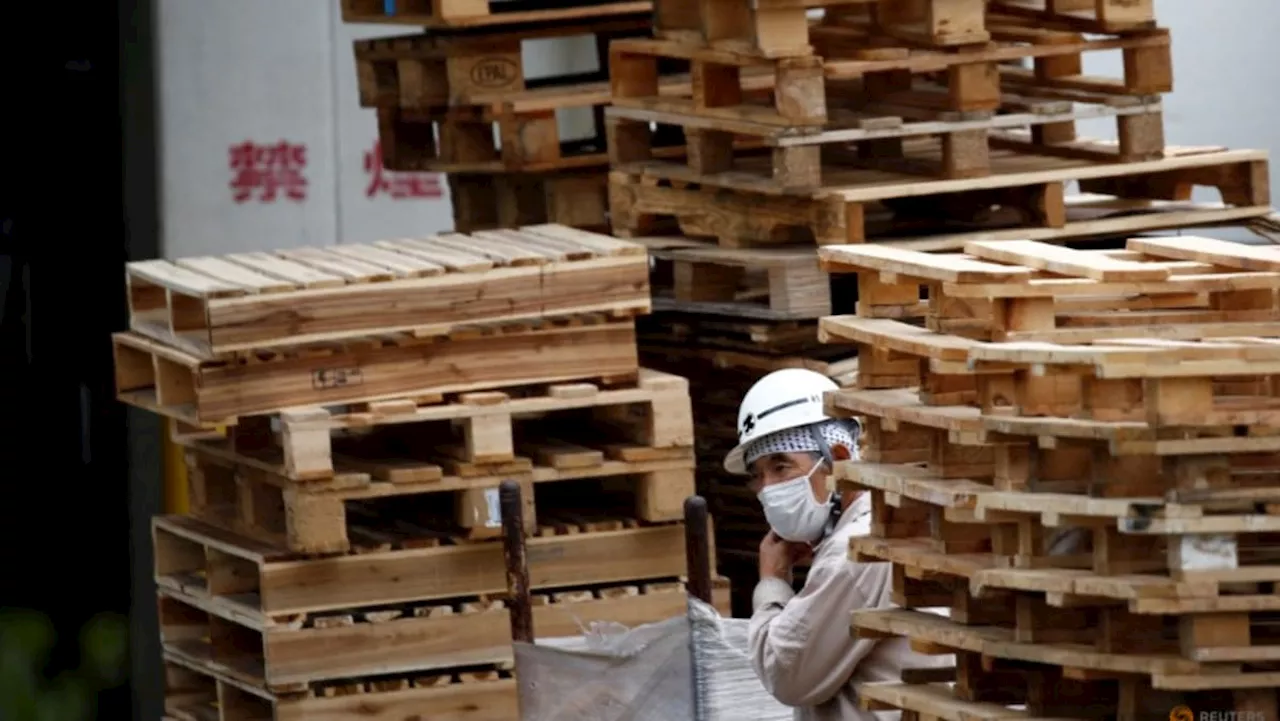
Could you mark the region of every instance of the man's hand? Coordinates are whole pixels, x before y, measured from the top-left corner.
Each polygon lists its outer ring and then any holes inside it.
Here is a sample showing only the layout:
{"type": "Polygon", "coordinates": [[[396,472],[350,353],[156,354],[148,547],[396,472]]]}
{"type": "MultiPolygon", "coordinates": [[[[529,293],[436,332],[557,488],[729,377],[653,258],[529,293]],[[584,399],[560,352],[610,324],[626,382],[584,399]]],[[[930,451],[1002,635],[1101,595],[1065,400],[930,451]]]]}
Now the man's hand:
{"type": "Polygon", "coordinates": [[[778,578],[789,584],[793,583],[792,569],[796,563],[811,556],[812,550],[807,544],[791,542],[783,539],[771,530],[761,542],[759,549],[759,573],[761,578],[770,577],[778,578]]]}

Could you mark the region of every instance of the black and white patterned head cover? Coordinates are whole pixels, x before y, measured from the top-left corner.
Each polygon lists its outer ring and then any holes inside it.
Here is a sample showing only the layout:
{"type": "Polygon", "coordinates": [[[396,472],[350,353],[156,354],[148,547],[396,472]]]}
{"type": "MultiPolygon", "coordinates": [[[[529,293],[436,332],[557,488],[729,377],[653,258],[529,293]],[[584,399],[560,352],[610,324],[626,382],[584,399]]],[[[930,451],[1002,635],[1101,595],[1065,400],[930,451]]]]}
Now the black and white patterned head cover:
{"type": "Polygon", "coordinates": [[[775,453],[817,452],[827,459],[830,455],[830,447],[841,444],[849,450],[852,458],[857,459],[856,427],[836,420],[832,420],[821,423],[778,431],[753,441],[743,452],[743,464],[748,466],[757,459],[775,453]],[[825,449],[819,439],[825,443],[825,449]]]}

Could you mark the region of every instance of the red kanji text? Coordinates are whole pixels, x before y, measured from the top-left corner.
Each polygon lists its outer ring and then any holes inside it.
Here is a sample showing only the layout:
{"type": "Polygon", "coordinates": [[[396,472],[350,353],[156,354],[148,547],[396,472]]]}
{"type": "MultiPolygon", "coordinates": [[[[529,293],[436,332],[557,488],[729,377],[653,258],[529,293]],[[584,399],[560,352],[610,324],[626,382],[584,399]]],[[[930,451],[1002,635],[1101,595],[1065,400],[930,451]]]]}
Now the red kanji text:
{"type": "Polygon", "coordinates": [[[366,197],[373,198],[384,195],[396,200],[411,199],[438,199],[444,197],[439,174],[431,173],[399,172],[389,171],[384,168],[380,141],[375,141],[373,148],[364,153],[364,171],[369,180],[365,193],[366,197]]]}
{"type": "Polygon", "coordinates": [[[271,203],[283,197],[295,202],[302,202],[307,198],[308,183],[305,173],[307,162],[307,146],[282,140],[271,144],[259,144],[252,141],[247,141],[233,145],[229,148],[229,162],[232,178],[229,185],[235,202],[240,204],[251,201],[271,203]]]}

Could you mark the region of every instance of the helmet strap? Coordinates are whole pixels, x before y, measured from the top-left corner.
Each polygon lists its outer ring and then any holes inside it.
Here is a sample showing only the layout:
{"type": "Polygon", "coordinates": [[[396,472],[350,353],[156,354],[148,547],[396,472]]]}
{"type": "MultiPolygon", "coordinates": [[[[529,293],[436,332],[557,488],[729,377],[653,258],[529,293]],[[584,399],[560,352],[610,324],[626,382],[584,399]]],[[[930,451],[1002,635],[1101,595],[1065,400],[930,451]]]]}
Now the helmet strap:
{"type": "MultiPolygon", "coordinates": [[[[834,470],[834,457],[830,446],[819,430],[819,424],[811,424],[809,428],[809,433],[817,445],[822,456],[822,462],[826,463],[829,469],[834,470]]],[[[823,538],[829,536],[834,530],[843,512],[842,504],[839,495],[833,491],[831,498],[829,514],[823,534],[823,538]]]]}

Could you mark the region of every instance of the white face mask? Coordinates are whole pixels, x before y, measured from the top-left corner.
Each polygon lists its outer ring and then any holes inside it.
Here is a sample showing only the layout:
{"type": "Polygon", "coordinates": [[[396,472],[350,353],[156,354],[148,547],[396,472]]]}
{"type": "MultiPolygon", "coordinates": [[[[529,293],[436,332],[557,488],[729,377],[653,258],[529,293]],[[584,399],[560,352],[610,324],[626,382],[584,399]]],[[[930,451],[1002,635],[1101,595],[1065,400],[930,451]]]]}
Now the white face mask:
{"type": "Polygon", "coordinates": [[[804,475],[791,480],[763,488],[758,495],[766,518],[775,533],[785,540],[804,543],[813,543],[821,538],[830,514],[828,504],[831,498],[819,503],[814,497],[810,480],[813,473],[822,465],[819,461],[804,475]]]}

